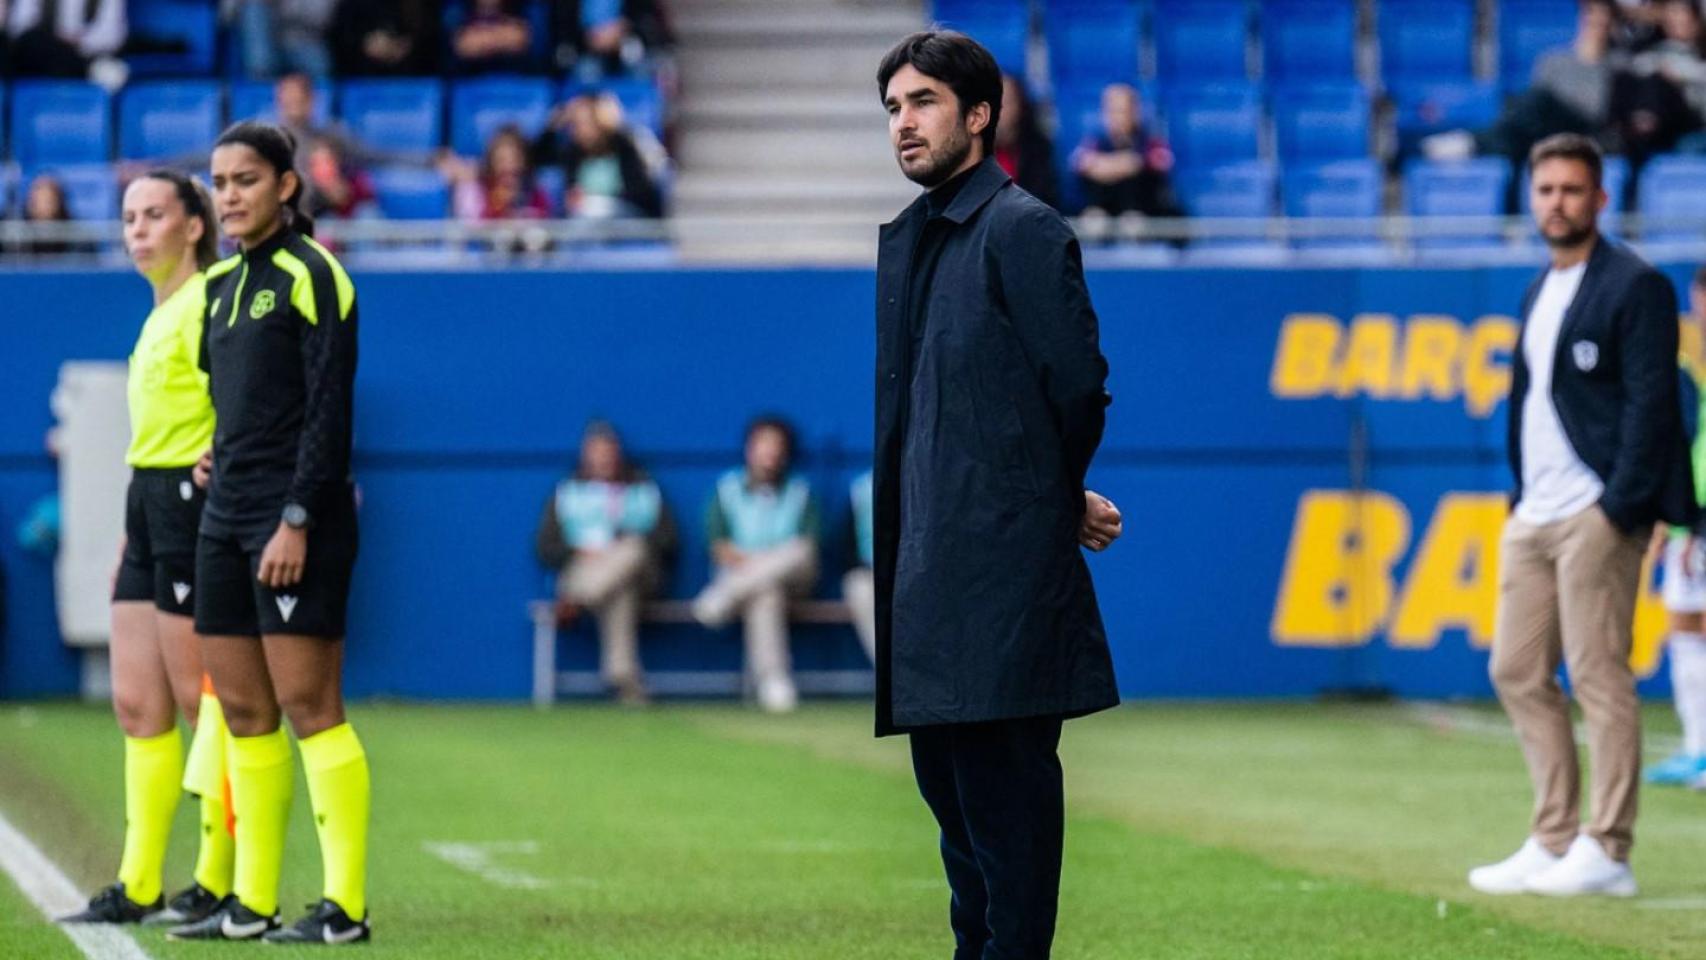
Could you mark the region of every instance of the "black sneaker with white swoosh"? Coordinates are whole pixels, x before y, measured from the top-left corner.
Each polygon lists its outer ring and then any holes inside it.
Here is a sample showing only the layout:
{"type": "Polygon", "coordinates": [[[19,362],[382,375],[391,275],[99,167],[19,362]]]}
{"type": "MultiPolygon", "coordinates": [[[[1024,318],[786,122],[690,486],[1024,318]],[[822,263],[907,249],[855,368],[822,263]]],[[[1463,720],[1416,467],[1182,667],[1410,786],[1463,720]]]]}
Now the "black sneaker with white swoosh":
{"type": "Polygon", "coordinates": [[[89,923],[118,924],[138,923],[147,915],[162,908],[165,902],[159,897],[153,904],[139,904],[128,897],[124,883],[120,882],[104,888],[93,897],[86,908],[76,913],[57,918],[57,922],[79,924],[89,923]]]}
{"type": "Polygon", "coordinates": [[[228,895],[221,903],[219,907],[202,920],[173,928],[166,933],[169,940],[253,940],[280,927],[278,915],[265,916],[246,907],[233,895],[228,895]]]}
{"type": "Polygon", "coordinates": [[[179,926],[199,921],[206,918],[223,904],[223,899],[197,882],[168,899],[164,908],[148,916],[142,921],[144,926],[179,926]]]}
{"type": "Polygon", "coordinates": [[[323,899],[309,907],[308,914],[294,923],[265,935],[264,942],[276,944],[311,944],[340,945],[368,941],[372,935],[367,918],[358,921],[352,920],[341,906],[328,899],[323,899]]]}

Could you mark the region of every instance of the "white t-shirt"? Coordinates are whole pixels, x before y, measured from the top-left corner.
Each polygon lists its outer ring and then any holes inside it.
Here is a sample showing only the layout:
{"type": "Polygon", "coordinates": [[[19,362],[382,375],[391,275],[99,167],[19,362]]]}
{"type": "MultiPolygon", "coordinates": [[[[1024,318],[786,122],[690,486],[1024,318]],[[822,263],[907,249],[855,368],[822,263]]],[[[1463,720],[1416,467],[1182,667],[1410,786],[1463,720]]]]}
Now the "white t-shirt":
{"type": "Polygon", "coordinates": [[[1548,272],[1528,318],[1521,347],[1531,376],[1523,407],[1521,436],[1522,494],[1515,511],[1517,519],[1532,525],[1543,525],[1565,520],[1596,504],[1605,490],[1602,481],[1577,455],[1563,429],[1551,393],[1558,340],[1566,313],[1577,293],[1587,265],[1585,261],[1570,268],[1548,272]]]}

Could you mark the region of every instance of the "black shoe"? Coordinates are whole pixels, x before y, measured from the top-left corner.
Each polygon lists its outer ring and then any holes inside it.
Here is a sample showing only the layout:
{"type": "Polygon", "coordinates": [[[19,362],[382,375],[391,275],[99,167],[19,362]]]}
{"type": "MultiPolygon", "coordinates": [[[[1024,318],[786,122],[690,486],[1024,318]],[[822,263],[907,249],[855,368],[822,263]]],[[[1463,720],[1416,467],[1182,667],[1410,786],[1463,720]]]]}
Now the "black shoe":
{"type": "Polygon", "coordinates": [[[279,927],[278,915],[264,916],[246,907],[232,894],[221,900],[217,908],[201,920],[170,929],[166,935],[169,940],[253,940],[279,927]]]}
{"type": "Polygon", "coordinates": [[[124,884],[120,882],[104,888],[95,895],[83,911],[58,918],[59,923],[91,923],[120,924],[137,923],[150,913],[160,910],[164,905],[163,898],[156,898],[155,903],[144,905],[131,900],[126,893],[124,884]]]}
{"type": "Polygon", "coordinates": [[[264,942],[276,944],[316,944],[339,945],[370,940],[371,932],[367,918],[358,921],[352,920],[344,910],[331,900],[323,899],[310,907],[308,914],[294,923],[265,935],[264,942]]]}
{"type": "Polygon", "coordinates": [[[222,898],[208,890],[197,882],[168,899],[164,908],[148,916],[142,921],[144,926],[184,925],[201,921],[213,913],[222,904],[222,898]]]}

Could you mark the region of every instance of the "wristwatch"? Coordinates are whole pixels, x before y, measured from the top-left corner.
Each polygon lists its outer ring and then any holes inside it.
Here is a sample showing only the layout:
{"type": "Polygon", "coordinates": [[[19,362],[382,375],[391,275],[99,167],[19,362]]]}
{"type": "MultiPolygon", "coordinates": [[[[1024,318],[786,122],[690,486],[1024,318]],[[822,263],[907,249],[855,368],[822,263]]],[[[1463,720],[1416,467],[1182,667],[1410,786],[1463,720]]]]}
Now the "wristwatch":
{"type": "Polygon", "coordinates": [[[311,523],[311,517],[306,508],[299,504],[290,503],[285,505],[282,514],[282,520],[285,525],[297,530],[303,530],[309,527],[311,523]]]}

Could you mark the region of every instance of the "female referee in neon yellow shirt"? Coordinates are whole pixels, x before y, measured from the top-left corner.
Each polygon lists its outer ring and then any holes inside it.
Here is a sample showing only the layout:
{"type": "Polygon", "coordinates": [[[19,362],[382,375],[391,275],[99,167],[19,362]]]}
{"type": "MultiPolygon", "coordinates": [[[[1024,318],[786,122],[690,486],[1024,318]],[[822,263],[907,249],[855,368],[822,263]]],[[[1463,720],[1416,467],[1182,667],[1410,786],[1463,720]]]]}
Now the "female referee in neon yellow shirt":
{"type": "Polygon", "coordinates": [[[303,180],[293,167],[294,139],[282,127],[246,121],[227,129],[214,145],[211,167],[221,229],[237,240],[241,253],[208,269],[208,315],[203,354],[217,417],[212,476],[197,549],[198,600],[194,614],[208,668],[230,727],[232,793],[237,825],[234,892],[210,917],[169,930],[172,939],[344,944],[370,938],[365,892],[370,786],[365,750],[345,716],[341,690],[346,608],[358,541],[350,461],[357,322],[356,290],[339,262],[312,238],[313,222],[298,209],[303,180]],[[323,898],[304,916],[282,929],[277,918],[279,873],[294,776],[283,716],[296,734],[322,851],[323,898]]]}
{"type": "Polygon", "coordinates": [[[86,909],[62,920],[87,923],[188,922],[208,915],[232,886],[233,850],[224,801],[224,727],[216,699],[203,693],[201,656],[192,618],[196,582],[194,560],[204,495],[193,479],[193,466],[213,441],[214,412],[205,376],[198,363],[205,308],[203,270],[216,259],[217,241],[211,201],[204,187],[180,173],[160,169],[131,182],[122,206],[125,248],[139,272],[151,283],[154,301],[129,362],[128,400],[132,437],[126,458],[133,471],[127,494],[125,544],[114,584],[110,649],[114,709],[125,736],[126,832],[117,882],[97,893],[86,909]],[[201,799],[203,831],[194,884],[167,901],[163,894],[163,863],[181,784],[201,799]],[[176,725],[177,709],[197,728],[187,761],[176,725]]]}

